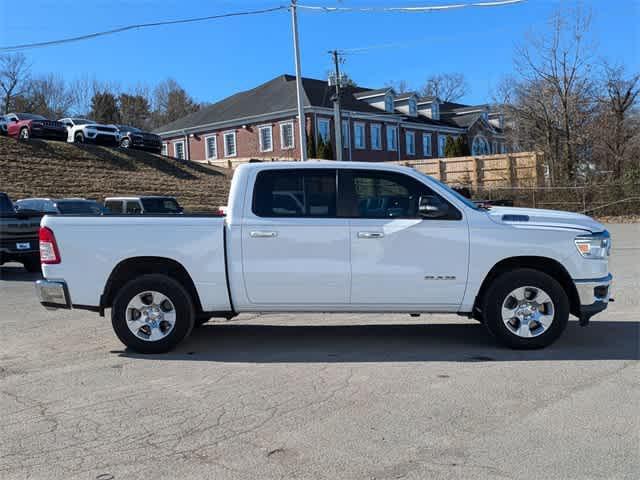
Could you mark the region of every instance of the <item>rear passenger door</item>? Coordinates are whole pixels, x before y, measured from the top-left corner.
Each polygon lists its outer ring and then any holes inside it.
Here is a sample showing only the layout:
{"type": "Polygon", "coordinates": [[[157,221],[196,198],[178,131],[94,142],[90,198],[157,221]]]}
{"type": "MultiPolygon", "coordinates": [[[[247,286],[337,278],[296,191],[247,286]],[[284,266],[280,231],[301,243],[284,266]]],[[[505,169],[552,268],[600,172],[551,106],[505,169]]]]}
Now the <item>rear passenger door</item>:
{"type": "Polygon", "coordinates": [[[351,303],[354,308],[373,308],[403,311],[423,308],[455,311],[462,300],[466,285],[468,262],[468,226],[461,212],[422,182],[408,175],[397,172],[354,169],[341,171],[340,185],[350,219],[352,284],[351,291],[351,303]],[[448,214],[440,218],[423,218],[419,213],[418,203],[421,196],[434,204],[443,205],[448,214]]]}
{"type": "Polygon", "coordinates": [[[250,179],[248,192],[254,193],[245,200],[245,216],[242,228],[242,253],[244,282],[248,298],[251,304],[268,307],[280,306],[305,310],[331,305],[349,304],[350,276],[349,252],[350,248],[348,219],[337,218],[337,180],[334,168],[262,169],[256,173],[254,189],[250,179]]]}

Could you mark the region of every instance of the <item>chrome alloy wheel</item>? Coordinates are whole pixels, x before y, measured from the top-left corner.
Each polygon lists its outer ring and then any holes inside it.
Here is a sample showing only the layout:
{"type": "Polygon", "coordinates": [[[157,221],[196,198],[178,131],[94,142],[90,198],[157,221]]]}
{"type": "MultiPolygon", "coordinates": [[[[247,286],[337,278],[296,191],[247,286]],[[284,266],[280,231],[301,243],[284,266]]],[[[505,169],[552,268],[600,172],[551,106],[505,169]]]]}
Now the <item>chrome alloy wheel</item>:
{"type": "Polygon", "coordinates": [[[176,319],[176,314],[174,305],[168,297],[161,293],[156,291],[145,291],[138,294],[129,301],[126,310],[126,323],[130,331],[138,338],[145,341],[153,342],[161,340],[171,333],[174,328],[176,319]]]}
{"type": "Polygon", "coordinates": [[[531,286],[525,286],[516,289],[507,295],[502,305],[502,320],[509,331],[521,338],[530,338],[539,336],[548,330],[553,323],[555,310],[553,302],[548,294],[540,288],[531,286]]]}

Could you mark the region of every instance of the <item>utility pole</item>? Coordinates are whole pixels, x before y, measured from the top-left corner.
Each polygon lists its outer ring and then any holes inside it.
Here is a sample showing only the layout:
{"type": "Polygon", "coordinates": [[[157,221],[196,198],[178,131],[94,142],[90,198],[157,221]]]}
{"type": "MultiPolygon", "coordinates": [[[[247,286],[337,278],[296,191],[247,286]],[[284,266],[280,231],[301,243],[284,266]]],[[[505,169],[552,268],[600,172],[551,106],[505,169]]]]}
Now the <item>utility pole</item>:
{"type": "Polygon", "coordinates": [[[304,114],[303,95],[303,89],[301,75],[300,57],[296,5],[296,0],[291,0],[290,8],[292,17],[292,24],[295,62],[296,85],[297,95],[297,107],[299,134],[300,156],[301,161],[307,161],[306,131],[306,119],[304,114]]]}
{"type": "Polygon", "coordinates": [[[336,144],[336,148],[335,157],[337,161],[342,161],[343,157],[341,121],[341,114],[340,103],[341,99],[340,84],[339,57],[338,50],[334,50],[329,52],[333,57],[335,69],[335,92],[333,97],[334,111],[334,125],[336,144]]]}

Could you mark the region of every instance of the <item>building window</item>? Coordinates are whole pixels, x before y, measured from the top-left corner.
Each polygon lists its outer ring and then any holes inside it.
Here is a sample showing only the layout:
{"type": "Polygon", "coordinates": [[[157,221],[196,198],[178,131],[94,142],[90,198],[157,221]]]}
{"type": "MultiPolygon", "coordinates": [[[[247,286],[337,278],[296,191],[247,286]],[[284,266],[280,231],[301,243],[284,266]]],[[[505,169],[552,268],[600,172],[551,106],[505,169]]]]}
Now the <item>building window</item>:
{"type": "Polygon", "coordinates": [[[168,144],[165,142],[162,143],[162,148],[161,153],[162,155],[167,156],[168,152],[168,144]]]}
{"type": "Polygon", "coordinates": [[[497,154],[498,152],[498,143],[495,141],[493,141],[492,146],[492,152],[493,154],[497,154]]]}
{"type": "Polygon", "coordinates": [[[224,133],[224,157],[234,157],[237,155],[236,144],[236,131],[231,131],[233,132],[228,132],[224,133]]]}
{"type": "Polygon", "coordinates": [[[446,138],[448,138],[444,135],[438,135],[438,157],[443,158],[441,157],[445,157],[446,138]]]}
{"type": "Polygon", "coordinates": [[[406,154],[409,155],[415,155],[415,132],[411,131],[407,131],[406,133],[405,131],[406,154]]]}
{"type": "Polygon", "coordinates": [[[393,126],[387,125],[386,129],[387,151],[397,151],[397,127],[393,126]]]}
{"type": "Polygon", "coordinates": [[[434,100],[431,106],[431,118],[434,120],[439,120],[439,103],[435,100],[434,100]]]}
{"type": "Polygon", "coordinates": [[[431,139],[431,134],[429,133],[423,133],[422,137],[423,143],[423,156],[428,157],[432,156],[431,139]]]}
{"type": "Polygon", "coordinates": [[[354,122],[354,145],[356,149],[366,149],[365,142],[365,124],[360,122],[354,122]]]}
{"type": "Polygon", "coordinates": [[[318,136],[324,143],[328,143],[330,140],[330,122],[328,119],[318,118],[318,136]]]}
{"type": "Polygon", "coordinates": [[[487,155],[489,152],[489,146],[488,142],[485,137],[480,135],[476,135],[473,140],[472,145],[471,154],[475,156],[478,155],[487,155]]]}
{"type": "Polygon", "coordinates": [[[260,152],[269,152],[273,150],[272,135],[272,129],[271,125],[259,127],[259,136],[260,152]]]}
{"type": "Polygon", "coordinates": [[[341,121],[341,125],[342,143],[344,148],[349,148],[350,144],[350,137],[349,120],[343,120],[341,121]]]}
{"type": "Polygon", "coordinates": [[[184,141],[178,141],[174,142],[174,157],[178,159],[184,160],[185,158],[185,154],[184,141]]]}
{"type": "Polygon", "coordinates": [[[506,149],[505,144],[506,143],[502,142],[500,144],[500,153],[504,154],[505,152],[506,154],[506,149]]]}
{"type": "Polygon", "coordinates": [[[380,124],[370,124],[371,134],[371,149],[376,150],[382,150],[382,138],[381,140],[382,132],[382,128],[380,124]]]}
{"type": "Polygon", "coordinates": [[[412,116],[417,116],[417,105],[415,99],[411,98],[409,101],[408,106],[409,104],[409,114],[412,116]]]}
{"type": "Polygon", "coordinates": [[[216,135],[205,136],[205,151],[207,160],[212,159],[217,159],[217,150],[216,135]]]}
{"type": "Polygon", "coordinates": [[[293,149],[295,145],[294,134],[294,126],[293,122],[280,123],[280,133],[281,149],[293,149]]]}
{"type": "Polygon", "coordinates": [[[385,96],[385,111],[391,113],[394,111],[394,102],[393,97],[390,93],[385,96]]]}

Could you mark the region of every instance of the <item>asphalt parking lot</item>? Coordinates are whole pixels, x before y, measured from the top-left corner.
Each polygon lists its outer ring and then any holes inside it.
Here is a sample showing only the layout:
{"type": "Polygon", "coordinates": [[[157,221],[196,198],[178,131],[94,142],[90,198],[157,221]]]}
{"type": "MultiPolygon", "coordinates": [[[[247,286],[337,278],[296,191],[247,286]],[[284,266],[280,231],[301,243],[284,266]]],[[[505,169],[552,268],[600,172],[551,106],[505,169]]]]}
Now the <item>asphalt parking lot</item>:
{"type": "Polygon", "coordinates": [[[36,301],[32,283],[36,277],[11,264],[0,268],[0,478],[7,479],[353,479],[635,479],[640,477],[640,224],[609,226],[614,240],[613,273],[615,303],[583,329],[573,320],[563,337],[553,346],[541,351],[517,352],[498,347],[479,324],[456,316],[431,315],[414,318],[404,315],[246,315],[226,324],[209,323],[196,331],[175,353],[147,357],[125,351],[112,332],[109,321],[87,311],[47,312],[36,301]]]}

